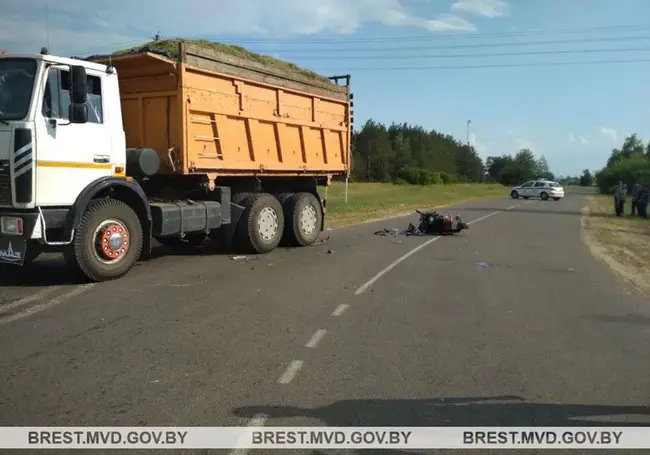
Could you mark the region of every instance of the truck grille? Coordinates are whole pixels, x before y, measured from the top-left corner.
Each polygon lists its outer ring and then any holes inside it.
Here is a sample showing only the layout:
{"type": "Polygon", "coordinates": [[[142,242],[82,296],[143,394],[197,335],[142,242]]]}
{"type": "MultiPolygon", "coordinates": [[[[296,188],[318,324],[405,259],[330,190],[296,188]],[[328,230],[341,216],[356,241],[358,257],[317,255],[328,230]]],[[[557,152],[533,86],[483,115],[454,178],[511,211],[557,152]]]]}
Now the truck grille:
{"type": "Polygon", "coordinates": [[[0,205],[12,206],[11,179],[9,161],[5,160],[0,160],[0,205]]]}

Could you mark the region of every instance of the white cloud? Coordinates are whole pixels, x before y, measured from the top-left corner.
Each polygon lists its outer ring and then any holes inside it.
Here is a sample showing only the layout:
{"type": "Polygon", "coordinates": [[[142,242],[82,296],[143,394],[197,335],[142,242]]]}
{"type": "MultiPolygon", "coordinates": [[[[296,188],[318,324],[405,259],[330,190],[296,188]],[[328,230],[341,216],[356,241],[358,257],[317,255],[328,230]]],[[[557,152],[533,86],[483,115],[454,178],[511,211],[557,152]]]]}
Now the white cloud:
{"type": "MultiPolygon", "coordinates": [[[[65,55],[81,55],[104,52],[149,41],[158,30],[163,37],[192,36],[253,36],[280,39],[322,33],[343,35],[354,33],[365,24],[378,23],[387,26],[418,28],[433,32],[473,32],[477,29],[471,22],[455,14],[441,13],[425,16],[407,7],[413,3],[402,0],[220,0],[216,6],[214,0],[185,0],[180,6],[177,0],[138,1],[116,0],[89,7],[87,0],[68,0],[57,2],[45,0],[3,0],[3,11],[0,17],[0,47],[7,47],[11,52],[36,51],[46,44],[46,3],[49,4],[49,18],[51,51],[65,55]]],[[[453,4],[454,11],[462,11],[463,7],[453,4]]]]}
{"type": "Polygon", "coordinates": [[[586,136],[580,135],[581,136],[577,136],[573,133],[575,132],[570,132],[568,139],[568,143],[572,145],[578,142],[583,145],[584,145],[588,144],[589,140],[590,139],[586,136]]]}
{"type": "Polygon", "coordinates": [[[451,7],[451,11],[459,13],[467,13],[490,18],[503,17],[509,15],[510,11],[509,5],[503,0],[453,0],[451,7]]]}
{"type": "Polygon", "coordinates": [[[481,143],[477,140],[476,134],[472,133],[471,135],[470,133],[470,145],[480,154],[485,154],[488,150],[487,146],[481,143]]]}
{"type": "Polygon", "coordinates": [[[618,139],[618,135],[617,131],[611,128],[605,127],[601,127],[600,130],[601,134],[607,138],[608,138],[613,141],[617,141],[618,139]]]}

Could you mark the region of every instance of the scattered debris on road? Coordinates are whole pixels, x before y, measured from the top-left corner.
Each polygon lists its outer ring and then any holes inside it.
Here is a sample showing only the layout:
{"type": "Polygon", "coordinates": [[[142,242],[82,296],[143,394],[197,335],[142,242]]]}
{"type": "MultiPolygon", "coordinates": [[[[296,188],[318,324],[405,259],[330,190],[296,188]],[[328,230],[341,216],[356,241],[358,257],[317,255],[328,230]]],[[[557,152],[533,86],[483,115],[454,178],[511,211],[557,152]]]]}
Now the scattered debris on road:
{"type": "Polygon", "coordinates": [[[251,256],[241,255],[238,255],[234,256],[230,256],[230,259],[236,261],[242,261],[257,260],[262,259],[263,255],[251,256]]]}
{"type": "Polygon", "coordinates": [[[375,232],[374,235],[385,236],[390,236],[397,237],[398,235],[413,236],[436,235],[445,235],[458,233],[464,230],[469,229],[469,225],[463,221],[459,215],[454,217],[447,213],[439,213],[435,211],[425,212],[416,211],[420,216],[420,222],[418,228],[410,222],[406,230],[401,231],[399,228],[387,229],[383,229],[375,232]]]}

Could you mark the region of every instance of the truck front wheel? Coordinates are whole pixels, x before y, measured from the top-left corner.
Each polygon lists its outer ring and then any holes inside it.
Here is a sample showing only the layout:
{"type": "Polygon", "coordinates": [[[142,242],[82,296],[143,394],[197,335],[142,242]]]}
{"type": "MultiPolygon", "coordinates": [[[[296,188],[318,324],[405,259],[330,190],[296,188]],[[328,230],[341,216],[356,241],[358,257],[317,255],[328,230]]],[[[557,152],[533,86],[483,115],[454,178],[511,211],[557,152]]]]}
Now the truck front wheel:
{"type": "Polygon", "coordinates": [[[137,214],[126,204],[116,199],[105,199],[92,202],[82,217],[74,238],[72,249],[65,257],[68,263],[78,269],[91,281],[98,282],[120,278],[128,273],[139,259],[143,244],[143,229],[137,214]]]}
{"type": "Polygon", "coordinates": [[[323,216],[321,206],[317,198],[312,193],[298,193],[291,196],[285,203],[285,240],[287,244],[294,246],[308,246],[313,244],[318,238],[323,216]]]}
{"type": "Polygon", "coordinates": [[[241,203],[246,207],[239,222],[239,230],[238,235],[242,247],[246,250],[262,254],[267,253],[277,248],[282,238],[284,227],[284,215],[282,206],[278,199],[272,195],[267,193],[253,194],[241,203]]]}

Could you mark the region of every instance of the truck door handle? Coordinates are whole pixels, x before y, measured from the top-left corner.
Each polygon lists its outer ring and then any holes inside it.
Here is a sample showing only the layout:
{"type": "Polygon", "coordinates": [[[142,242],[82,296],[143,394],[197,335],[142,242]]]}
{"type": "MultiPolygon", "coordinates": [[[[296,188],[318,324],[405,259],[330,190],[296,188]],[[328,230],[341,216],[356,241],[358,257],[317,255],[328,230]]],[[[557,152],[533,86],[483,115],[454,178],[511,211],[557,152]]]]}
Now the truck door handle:
{"type": "Polygon", "coordinates": [[[110,158],[107,156],[94,156],[93,159],[94,163],[101,164],[106,164],[110,162],[110,158]]]}

